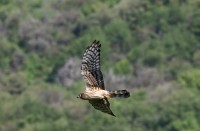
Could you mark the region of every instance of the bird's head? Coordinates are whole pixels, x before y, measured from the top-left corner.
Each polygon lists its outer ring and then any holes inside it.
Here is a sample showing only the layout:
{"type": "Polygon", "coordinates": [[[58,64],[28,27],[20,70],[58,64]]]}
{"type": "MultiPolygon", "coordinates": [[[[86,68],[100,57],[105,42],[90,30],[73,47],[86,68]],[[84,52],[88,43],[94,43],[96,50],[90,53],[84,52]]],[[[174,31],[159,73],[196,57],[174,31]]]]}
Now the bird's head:
{"type": "Polygon", "coordinates": [[[89,98],[89,96],[88,95],[84,93],[81,93],[76,97],[84,100],[88,100],[89,98]]]}
{"type": "Polygon", "coordinates": [[[82,94],[81,92],[77,97],[77,98],[81,98],[82,94]]]}

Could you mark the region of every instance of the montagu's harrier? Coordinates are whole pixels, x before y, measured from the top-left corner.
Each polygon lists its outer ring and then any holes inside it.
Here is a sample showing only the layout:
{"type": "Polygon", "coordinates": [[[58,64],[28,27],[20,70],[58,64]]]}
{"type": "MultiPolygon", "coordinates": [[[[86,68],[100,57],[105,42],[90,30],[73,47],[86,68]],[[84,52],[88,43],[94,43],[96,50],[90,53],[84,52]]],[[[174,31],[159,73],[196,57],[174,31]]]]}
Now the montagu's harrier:
{"type": "Polygon", "coordinates": [[[111,110],[110,108],[110,104],[108,100],[108,98],[112,98],[117,97],[126,98],[130,96],[130,94],[127,90],[123,90],[109,91],[105,90],[104,84],[103,77],[100,67],[100,49],[101,45],[98,40],[97,42],[96,39],[86,50],[83,56],[83,58],[81,68],[81,74],[82,74],[86,85],[86,89],[84,93],[81,93],[76,97],[84,100],[88,100],[91,105],[96,109],[108,114],[115,116],[111,110]]]}

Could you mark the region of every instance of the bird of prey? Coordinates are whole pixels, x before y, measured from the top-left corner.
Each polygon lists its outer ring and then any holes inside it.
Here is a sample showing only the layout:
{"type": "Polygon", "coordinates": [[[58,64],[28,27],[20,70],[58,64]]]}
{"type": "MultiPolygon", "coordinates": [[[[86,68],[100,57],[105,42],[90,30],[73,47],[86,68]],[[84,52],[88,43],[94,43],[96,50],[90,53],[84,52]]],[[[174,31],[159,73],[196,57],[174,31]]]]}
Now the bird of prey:
{"type": "Polygon", "coordinates": [[[81,73],[83,76],[85,83],[85,85],[86,89],[84,93],[80,93],[77,97],[83,100],[88,100],[91,105],[96,109],[108,114],[115,116],[111,110],[110,108],[110,104],[108,100],[108,98],[112,98],[116,97],[127,98],[131,95],[130,94],[127,90],[121,90],[111,91],[105,90],[103,76],[100,67],[100,49],[101,45],[98,40],[97,42],[96,40],[89,46],[88,46],[83,56],[83,58],[81,68],[81,73]]]}

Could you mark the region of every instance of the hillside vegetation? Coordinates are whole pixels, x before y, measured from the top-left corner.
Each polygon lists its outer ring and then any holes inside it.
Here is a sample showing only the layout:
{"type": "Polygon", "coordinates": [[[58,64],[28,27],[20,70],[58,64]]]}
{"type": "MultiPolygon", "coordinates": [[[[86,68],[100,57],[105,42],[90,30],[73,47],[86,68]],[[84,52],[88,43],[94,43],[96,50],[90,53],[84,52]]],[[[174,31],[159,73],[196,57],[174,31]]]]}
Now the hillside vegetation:
{"type": "Polygon", "coordinates": [[[194,0],[85,0],[0,0],[0,131],[7,131],[90,131],[182,131],[200,131],[200,78],[200,0],[194,0]],[[108,90],[125,89],[131,91],[131,97],[127,99],[114,99],[110,100],[111,108],[117,117],[113,117],[95,110],[89,103],[76,98],[79,93],[84,91],[84,83],[80,71],[82,55],[87,46],[91,44],[95,39],[100,41],[102,45],[101,50],[101,63],[105,81],[105,85],[108,90]]]}

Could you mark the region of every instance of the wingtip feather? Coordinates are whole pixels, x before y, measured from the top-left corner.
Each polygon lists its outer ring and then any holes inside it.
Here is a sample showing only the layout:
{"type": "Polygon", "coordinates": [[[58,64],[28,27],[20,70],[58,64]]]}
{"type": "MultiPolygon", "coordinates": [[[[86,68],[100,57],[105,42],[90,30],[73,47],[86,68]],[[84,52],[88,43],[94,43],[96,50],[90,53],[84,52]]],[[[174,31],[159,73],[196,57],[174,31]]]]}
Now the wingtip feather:
{"type": "Polygon", "coordinates": [[[110,109],[110,112],[108,114],[113,116],[116,117],[116,116],[110,109]]]}
{"type": "Polygon", "coordinates": [[[95,41],[94,39],[93,44],[95,44],[101,47],[100,41],[96,40],[95,41]]]}
{"type": "Polygon", "coordinates": [[[116,115],[112,113],[111,115],[115,117],[116,117],[116,115]]]}

